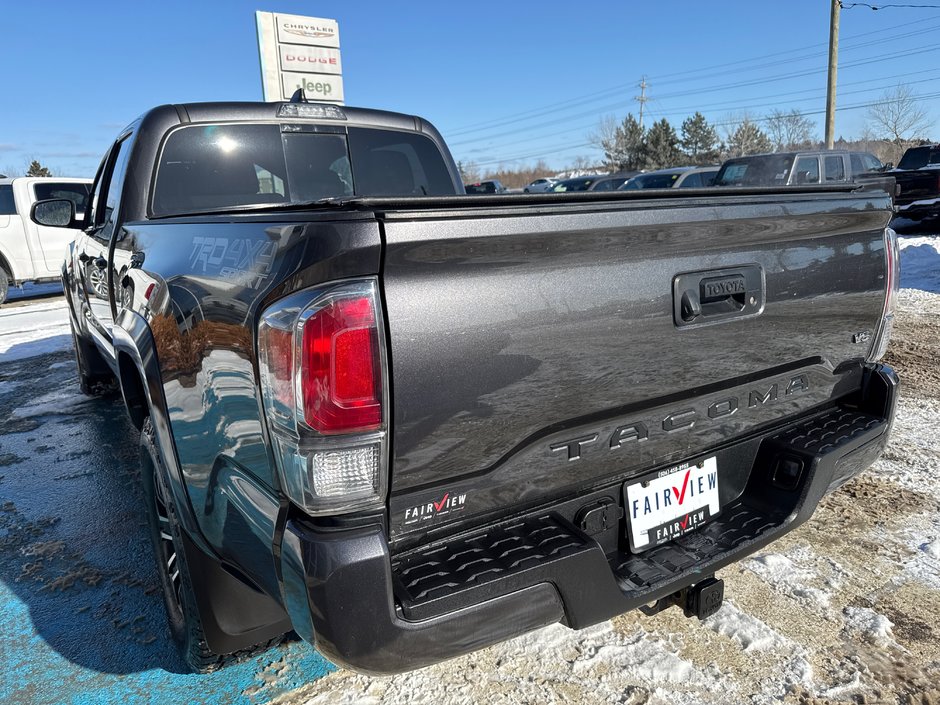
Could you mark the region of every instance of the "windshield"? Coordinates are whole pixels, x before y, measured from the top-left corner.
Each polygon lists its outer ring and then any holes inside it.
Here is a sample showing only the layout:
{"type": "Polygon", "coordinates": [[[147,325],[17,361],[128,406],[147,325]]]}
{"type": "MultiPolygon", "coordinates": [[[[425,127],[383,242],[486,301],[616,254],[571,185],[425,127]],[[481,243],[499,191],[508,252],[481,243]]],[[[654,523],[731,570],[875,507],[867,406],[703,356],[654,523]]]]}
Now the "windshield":
{"type": "Polygon", "coordinates": [[[159,215],[195,212],[239,206],[287,203],[356,196],[397,196],[456,195],[456,190],[440,151],[431,140],[421,134],[364,128],[326,128],[307,125],[243,124],[193,126],[175,130],[168,138],[159,162],[153,198],[153,213],[159,215]]]}
{"type": "Polygon", "coordinates": [[[904,170],[914,170],[922,168],[929,165],[940,165],[940,147],[928,147],[922,147],[910,148],[904,154],[898,164],[898,168],[904,170]]]}
{"type": "Polygon", "coordinates": [[[721,167],[714,181],[715,186],[778,186],[787,184],[794,155],[789,155],[771,155],[730,160],[721,167]]]}

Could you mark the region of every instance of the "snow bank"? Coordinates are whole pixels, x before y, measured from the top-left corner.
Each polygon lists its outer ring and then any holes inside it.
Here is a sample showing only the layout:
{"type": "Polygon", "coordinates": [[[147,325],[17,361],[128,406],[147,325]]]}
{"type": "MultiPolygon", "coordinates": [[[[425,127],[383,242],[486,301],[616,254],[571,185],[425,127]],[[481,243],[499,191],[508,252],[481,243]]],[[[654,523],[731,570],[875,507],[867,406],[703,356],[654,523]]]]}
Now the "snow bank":
{"type": "Polygon", "coordinates": [[[923,236],[899,236],[899,245],[901,249],[901,284],[902,288],[918,289],[936,293],[940,293],[940,235],[927,235],[923,236]]]}
{"type": "Polygon", "coordinates": [[[22,306],[4,306],[0,311],[0,363],[4,363],[50,353],[68,350],[72,345],[67,306],[63,298],[51,301],[38,301],[22,306]]]}

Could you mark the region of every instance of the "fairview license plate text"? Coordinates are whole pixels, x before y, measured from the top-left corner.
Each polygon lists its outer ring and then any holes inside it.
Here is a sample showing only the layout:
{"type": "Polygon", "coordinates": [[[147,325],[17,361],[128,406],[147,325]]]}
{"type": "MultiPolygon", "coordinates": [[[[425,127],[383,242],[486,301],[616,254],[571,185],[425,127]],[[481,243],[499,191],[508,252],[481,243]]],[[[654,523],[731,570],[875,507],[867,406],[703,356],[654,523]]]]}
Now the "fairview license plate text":
{"type": "Polygon", "coordinates": [[[698,464],[687,463],[671,468],[643,481],[627,485],[625,490],[627,522],[631,549],[637,552],[651,548],[679,537],[700,526],[720,512],[716,457],[711,457],[698,464]]]}

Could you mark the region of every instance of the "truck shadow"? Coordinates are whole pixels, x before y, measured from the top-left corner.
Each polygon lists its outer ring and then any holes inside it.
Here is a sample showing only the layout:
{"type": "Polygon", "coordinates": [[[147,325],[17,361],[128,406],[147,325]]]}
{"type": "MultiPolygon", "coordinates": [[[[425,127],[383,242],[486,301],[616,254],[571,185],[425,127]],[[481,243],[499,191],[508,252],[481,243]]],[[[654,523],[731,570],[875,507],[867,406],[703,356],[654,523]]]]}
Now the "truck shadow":
{"type": "Polygon", "coordinates": [[[210,675],[189,674],[169,635],[139,487],[138,433],[128,419],[119,398],[89,399],[80,393],[71,349],[24,359],[19,345],[13,345],[0,361],[0,614],[0,671],[9,677],[0,680],[0,702],[122,704],[160,702],[265,703],[328,673],[335,668],[306,644],[296,640],[210,675]]]}
{"type": "Polygon", "coordinates": [[[127,673],[156,668],[182,673],[184,667],[169,640],[139,489],[137,433],[114,399],[88,399],[78,389],[71,351],[27,358],[28,348],[47,341],[11,346],[10,359],[0,363],[0,533],[0,577],[11,594],[5,597],[4,613],[16,611],[10,600],[17,599],[27,607],[33,625],[19,624],[17,630],[32,630],[67,660],[98,672],[127,673]]]}

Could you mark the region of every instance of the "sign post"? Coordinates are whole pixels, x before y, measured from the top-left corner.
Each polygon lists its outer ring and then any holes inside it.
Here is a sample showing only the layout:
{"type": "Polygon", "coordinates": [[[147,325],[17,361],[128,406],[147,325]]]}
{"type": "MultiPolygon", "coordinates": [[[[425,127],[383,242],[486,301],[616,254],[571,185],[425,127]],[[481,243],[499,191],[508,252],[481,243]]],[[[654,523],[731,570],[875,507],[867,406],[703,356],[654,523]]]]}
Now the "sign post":
{"type": "Polygon", "coordinates": [[[257,11],[256,19],[264,101],[287,101],[298,88],[302,88],[308,100],[344,105],[344,97],[338,26],[336,20],[257,11]]]}

